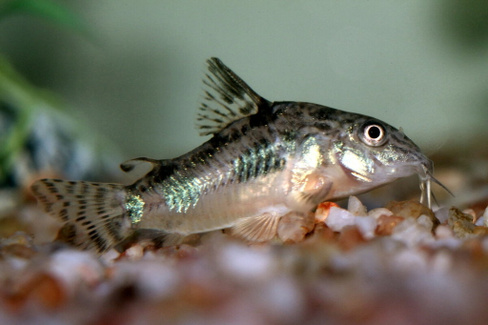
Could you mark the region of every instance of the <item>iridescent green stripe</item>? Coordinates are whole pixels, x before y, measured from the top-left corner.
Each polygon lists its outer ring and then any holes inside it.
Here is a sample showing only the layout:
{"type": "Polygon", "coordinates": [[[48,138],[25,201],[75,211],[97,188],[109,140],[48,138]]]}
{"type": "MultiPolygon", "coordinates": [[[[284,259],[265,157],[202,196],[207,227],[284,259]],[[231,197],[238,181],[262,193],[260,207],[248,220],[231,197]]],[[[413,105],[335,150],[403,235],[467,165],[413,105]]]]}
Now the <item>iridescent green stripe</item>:
{"type": "Polygon", "coordinates": [[[141,220],[143,216],[143,211],[145,203],[141,196],[139,195],[128,194],[125,204],[125,208],[128,216],[130,218],[131,222],[133,225],[137,225],[141,220]]]}

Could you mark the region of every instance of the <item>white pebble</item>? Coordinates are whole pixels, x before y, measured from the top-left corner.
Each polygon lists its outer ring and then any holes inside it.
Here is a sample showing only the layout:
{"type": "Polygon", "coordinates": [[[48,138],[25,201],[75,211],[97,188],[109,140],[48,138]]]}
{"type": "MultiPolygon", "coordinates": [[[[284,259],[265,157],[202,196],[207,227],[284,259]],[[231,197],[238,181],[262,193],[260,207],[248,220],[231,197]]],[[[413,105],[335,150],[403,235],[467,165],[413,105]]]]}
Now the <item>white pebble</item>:
{"type": "Polygon", "coordinates": [[[417,218],[417,223],[422,226],[429,230],[429,231],[433,229],[433,221],[427,216],[423,214],[417,218]]]}
{"type": "Polygon", "coordinates": [[[476,220],[475,225],[478,226],[487,226],[485,225],[487,221],[484,215],[481,216],[481,217],[476,220]]]}
{"type": "Polygon", "coordinates": [[[100,256],[100,260],[105,264],[107,265],[111,264],[110,265],[114,263],[116,259],[120,257],[121,253],[120,253],[114,249],[110,249],[110,250],[104,253],[100,256]]]}
{"type": "Polygon", "coordinates": [[[449,216],[449,208],[447,207],[442,207],[433,212],[435,213],[435,217],[438,219],[441,224],[446,224],[449,216]]]}
{"type": "Polygon", "coordinates": [[[454,261],[453,260],[453,255],[444,251],[441,250],[434,255],[431,260],[431,268],[436,272],[440,272],[444,273],[449,271],[452,269],[454,261]]]}
{"type": "Polygon", "coordinates": [[[70,289],[74,290],[80,282],[84,282],[90,284],[96,283],[102,279],[104,275],[104,271],[102,266],[97,258],[93,253],[85,251],[80,251],[72,249],[66,249],[55,253],[52,256],[49,265],[50,273],[51,273],[66,284],[70,289]]]}
{"type": "Polygon", "coordinates": [[[446,225],[440,225],[436,228],[435,232],[436,236],[438,239],[453,238],[454,236],[454,235],[450,227],[446,225]]]}
{"type": "Polygon", "coordinates": [[[376,208],[369,211],[368,214],[369,217],[372,217],[377,220],[382,216],[384,215],[386,216],[390,216],[394,214],[389,210],[385,208],[376,208]]]}
{"type": "Polygon", "coordinates": [[[394,260],[393,262],[395,266],[399,269],[403,271],[416,272],[425,272],[428,266],[428,258],[427,253],[423,252],[419,249],[405,249],[400,251],[394,256],[394,260]]]}
{"type": "Polygon", "coordinates": [[[142,294],[147,298],[154,299],[170,295],[176,290],[179,284],[180,275],[178,273],[175,269],[168,265],[161,265],[158,261],[150,260],[139,260],[136,262],[128,261],[118,262],[116,267],[114,269],[114,273],[112,277],[112,282],[117,286],[122,286],[128,283],[132,283],[136,284],[139,291],[142,294]]]}
{"type": "Polygon", "coordinates": [[[230,276],[243,279],[241,280],[254,280],[257,278],[264,278],[271,274],[274,269],[274,263],[271,255],[253,248],[236,244],[232,244],[223,248],[223,249],[218,256],[222,269],[226,271],[230,276]]]}
{"type": "Polygon", "coordinates": [[[259,292],[259,299],[258,297],[259,304],[265,308],[268,314],[281,323],[299,323],[304,311],[304,298],[299,288],[293,280],[292,278],[278,277],[266,283],[259,292]]]}
{"type": "Polygon", "coordinates": [[[348,202],[348,206],[347,210],[356,216],[366,216],[367,214],[367,210],[366,208],[359,199],[355,196],[350,196],[348,202]]]}
{"type": "Polygon", "coordinates": [[[142,258],[144,254],[144,249],[140,244],[136,244],[132,246],[125,251],[125,255],[128,259],[133,260],[137,260],[142,258]]]}
{"type": "Polygon", "coordinates": [[[339,207],[331,207],[329,214],[326,220],[325,219],[325,224],[334,231],[340,232],[344,227],[354,225],[355,223],[355,218],[353,214],[347,210],[343,209],[339,207]]]}
{"type": "Polygon", "coordinates": [[[362,216],[358,216],[360,217],[355,217],[355,223],[363,236],[367,239],[370,239],[375,237],[375,230],[377,226],[377,222],[374,218],[370,217],[362,216]]]}
{"type": "MultiPolygon", "coordinates": [[[[487,206],[483,214],[478,220],[481,220],[482,224],[479,224],[486,227],[488,227],[488,206],[487,206]]],[[[478,223],[475,224],[478,225],[478,223]]]]}
{"type": "Polygon", "coordinates": [[[434,241],[431,231],[424,226],[416,222],[415,218],[408,218],[404,220],[404,221],[397,225],[393,231],[392,236],[393,239],[400,241],[404,243],[409,247],[413,247],[417,245],[422,244],[430,243],[434,241]]]}

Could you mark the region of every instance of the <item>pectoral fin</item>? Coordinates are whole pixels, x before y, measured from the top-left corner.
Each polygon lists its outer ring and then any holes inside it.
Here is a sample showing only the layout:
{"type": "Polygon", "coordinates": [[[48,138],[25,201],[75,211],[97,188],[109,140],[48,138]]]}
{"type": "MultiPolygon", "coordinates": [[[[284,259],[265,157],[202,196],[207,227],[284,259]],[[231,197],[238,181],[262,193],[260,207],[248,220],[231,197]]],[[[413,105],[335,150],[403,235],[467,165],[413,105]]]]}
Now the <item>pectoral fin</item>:
{"type": "Polygon", "coordinates": [[[312,207],[317,205],[321,202],[324,201],[331,190],[333,185],[333,183],[330,178],[326,176],[319,172],[313,172],[301,178],[294,191],[293,196],[295,203],[298,207],[312,207]]]}
{"type": "Polygon", "coordinates": [[[270,240],[276,235],[278,223],[280,216],[275,213],[265,213],[256,217],[252,217],[242,218],[232,229],[232,234],[238,237],[251,241],[261,242],[270,240]]]}

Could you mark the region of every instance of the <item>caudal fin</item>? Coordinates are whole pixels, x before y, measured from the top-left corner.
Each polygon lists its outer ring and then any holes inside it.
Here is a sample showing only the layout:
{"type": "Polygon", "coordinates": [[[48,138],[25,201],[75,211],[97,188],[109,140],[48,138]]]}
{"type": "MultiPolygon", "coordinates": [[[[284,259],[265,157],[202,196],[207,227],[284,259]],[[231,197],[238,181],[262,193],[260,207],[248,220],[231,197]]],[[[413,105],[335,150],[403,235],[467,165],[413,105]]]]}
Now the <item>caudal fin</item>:
{"type": "Polygon", "coordinates": [[[126,238],[132,233],[130,219],[127,217],[125,207],[126,195],[125,186],[117,184],[99,183],[79,181],[68,181],[53,179],[41,179],[32,184],[32,190],[43,210],[50,215],[66,223],[64,230],[64,239],[84,249],[92,249],[101,253],[111,248],[126,238]]]}

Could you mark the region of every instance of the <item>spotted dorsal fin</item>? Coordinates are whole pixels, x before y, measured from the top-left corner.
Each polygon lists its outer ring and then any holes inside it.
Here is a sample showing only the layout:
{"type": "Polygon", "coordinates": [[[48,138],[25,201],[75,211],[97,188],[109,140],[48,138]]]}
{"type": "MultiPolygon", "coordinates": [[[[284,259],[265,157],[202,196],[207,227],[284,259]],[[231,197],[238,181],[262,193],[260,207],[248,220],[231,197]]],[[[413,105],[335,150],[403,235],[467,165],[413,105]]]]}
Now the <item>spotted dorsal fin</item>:
{"type": "Polygon", "coordinates": [[[204,99],[199,109],[197,119],[197,126],[200,131],[200,135],[208,135],[217,133],[233,122],[245,117],[255,114],[259,111],[260,107],[268,105],[268,101],[261,97],[248,86],[245,82],[226,66],[217,58],[212,58],[207,61],[207,72],[203,81],[204,85],[204,99]]]}

